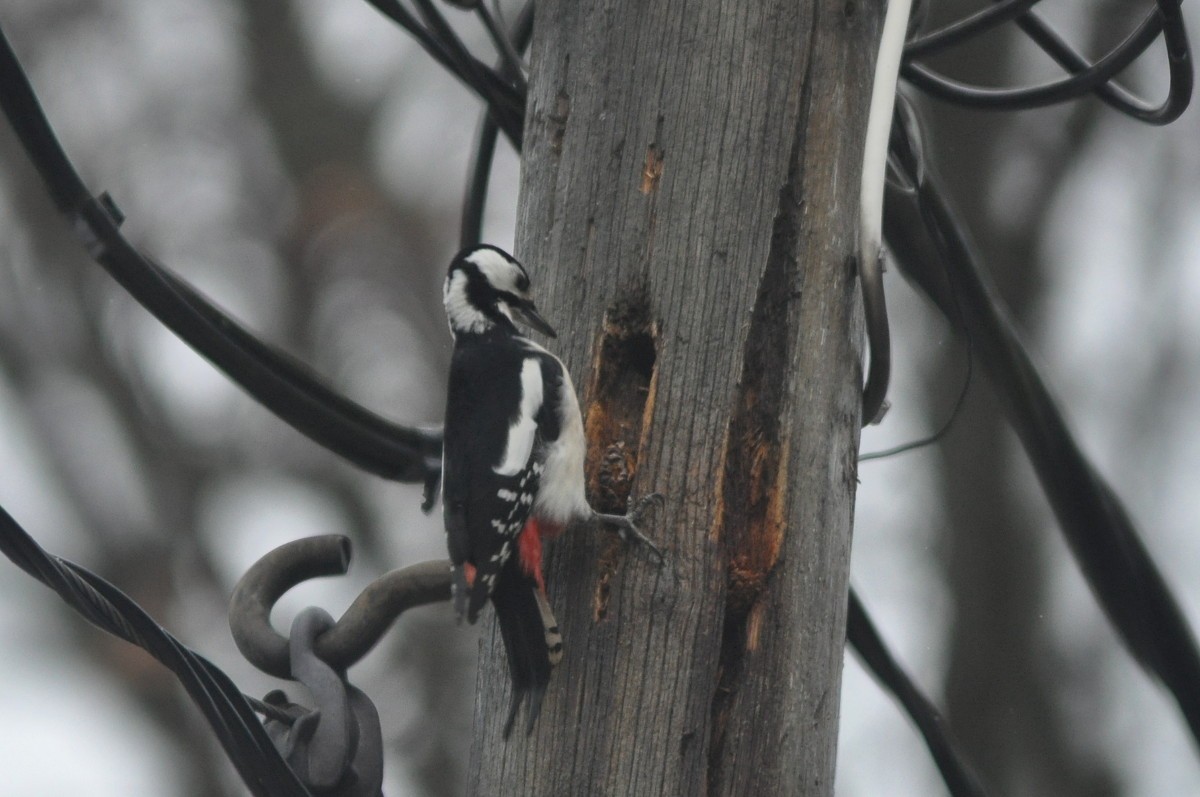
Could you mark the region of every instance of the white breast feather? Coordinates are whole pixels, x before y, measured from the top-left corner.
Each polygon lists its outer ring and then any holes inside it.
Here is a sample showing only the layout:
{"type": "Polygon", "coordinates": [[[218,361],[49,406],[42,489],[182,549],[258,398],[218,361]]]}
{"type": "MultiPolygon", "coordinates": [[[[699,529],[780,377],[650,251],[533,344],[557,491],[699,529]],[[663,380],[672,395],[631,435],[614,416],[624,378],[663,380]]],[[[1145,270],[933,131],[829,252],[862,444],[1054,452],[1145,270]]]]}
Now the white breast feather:
{"type": "Polygon", "coordinates": [[[500,463],[492,468],[498,475],[513,476],[520,472],[528,462],[533,448],[537,427],[535,417],[542,406],[543,398],[543,385],[540,365],[537,359],[532,357],[524,360],[520,378],[522,391],[519,410],[516,418],[510,426],[504,455],[500,463]]]}
{"type": "Polygon", "coordinates": [[[534,514],[555,523],[564,524],[573,519],[591,516],[591,509],[586,499],[584,487],[585,440],[581,413],[573,384],[564,367],[563,372],[564,384],[558,409],[561,426],[560,436],[548,447],[534,514]]]}

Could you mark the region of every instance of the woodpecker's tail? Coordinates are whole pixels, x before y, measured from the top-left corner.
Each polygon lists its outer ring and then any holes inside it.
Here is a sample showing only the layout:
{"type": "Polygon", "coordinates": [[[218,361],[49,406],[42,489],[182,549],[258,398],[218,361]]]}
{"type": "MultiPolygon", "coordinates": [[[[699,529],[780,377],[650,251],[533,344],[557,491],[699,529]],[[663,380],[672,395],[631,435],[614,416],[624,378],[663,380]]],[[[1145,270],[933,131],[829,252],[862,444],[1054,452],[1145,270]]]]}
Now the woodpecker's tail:
{"type": "Polygon", "coordinates": [[[562,639],[548,602],[534,579],[515,566],[509,566],[498,581],[491,596],[508,658],[513,697],[504,732],[506,739],[510,733],[521,703],[528,693],[530,699],[526,733],[530,732],[537,717],[552,668],[562,659],[562,639]]]}

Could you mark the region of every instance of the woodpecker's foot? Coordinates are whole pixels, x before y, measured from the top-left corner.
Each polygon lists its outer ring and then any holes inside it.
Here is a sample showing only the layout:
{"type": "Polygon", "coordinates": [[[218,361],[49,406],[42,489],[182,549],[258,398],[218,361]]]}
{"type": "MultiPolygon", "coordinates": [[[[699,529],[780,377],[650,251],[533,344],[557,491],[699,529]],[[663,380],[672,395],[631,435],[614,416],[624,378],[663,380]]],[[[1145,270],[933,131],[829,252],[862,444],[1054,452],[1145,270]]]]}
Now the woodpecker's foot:
{"type": "Polygon", "coordinates": [[[643,517],[648,509],[652,506],[660,509],[665,503],[665,497],[658,493],[653,493],[635,501],[631,498],[626,515],[616,515],[595,513],[595,518],[600,522],[616,528],[617,532],[622,539],[627,541],[631,539],[647,547],[658,560],[660,565],[666,560],[661,549],[638,528],[643,517]]]}

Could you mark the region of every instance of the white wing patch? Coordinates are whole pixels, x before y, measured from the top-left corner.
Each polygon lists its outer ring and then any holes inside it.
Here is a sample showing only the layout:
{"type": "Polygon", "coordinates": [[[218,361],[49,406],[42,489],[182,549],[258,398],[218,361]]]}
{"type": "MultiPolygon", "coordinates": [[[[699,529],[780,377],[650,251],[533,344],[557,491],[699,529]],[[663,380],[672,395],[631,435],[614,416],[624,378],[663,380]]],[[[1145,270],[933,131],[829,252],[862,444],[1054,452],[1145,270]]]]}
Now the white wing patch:
{"type": "Polygon", "coordinates": [[[543,403],[543,385],[540,364],[536,358],[524,359],[520,378],[522,391],[518,416],[510,426],[504,455],[500,463],[493,468],[495,473],[505,476],[514,476],[524,469],[532,452],[537,426],[535,418],[543,403]]]}

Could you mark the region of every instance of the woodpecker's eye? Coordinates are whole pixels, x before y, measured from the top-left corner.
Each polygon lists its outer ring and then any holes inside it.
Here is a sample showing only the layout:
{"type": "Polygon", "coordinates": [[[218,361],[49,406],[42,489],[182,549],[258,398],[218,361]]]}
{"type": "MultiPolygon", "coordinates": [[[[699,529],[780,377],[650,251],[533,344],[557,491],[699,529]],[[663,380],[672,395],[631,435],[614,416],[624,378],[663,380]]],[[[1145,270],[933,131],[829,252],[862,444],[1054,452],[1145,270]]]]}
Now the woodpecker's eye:
{"type": "Polygon", "coordinates": [[[529,278],[524,273],[520,273],[515,282],[516,287],[520,292],[524,293],[528,291],[530,286],[529,278]]]}

